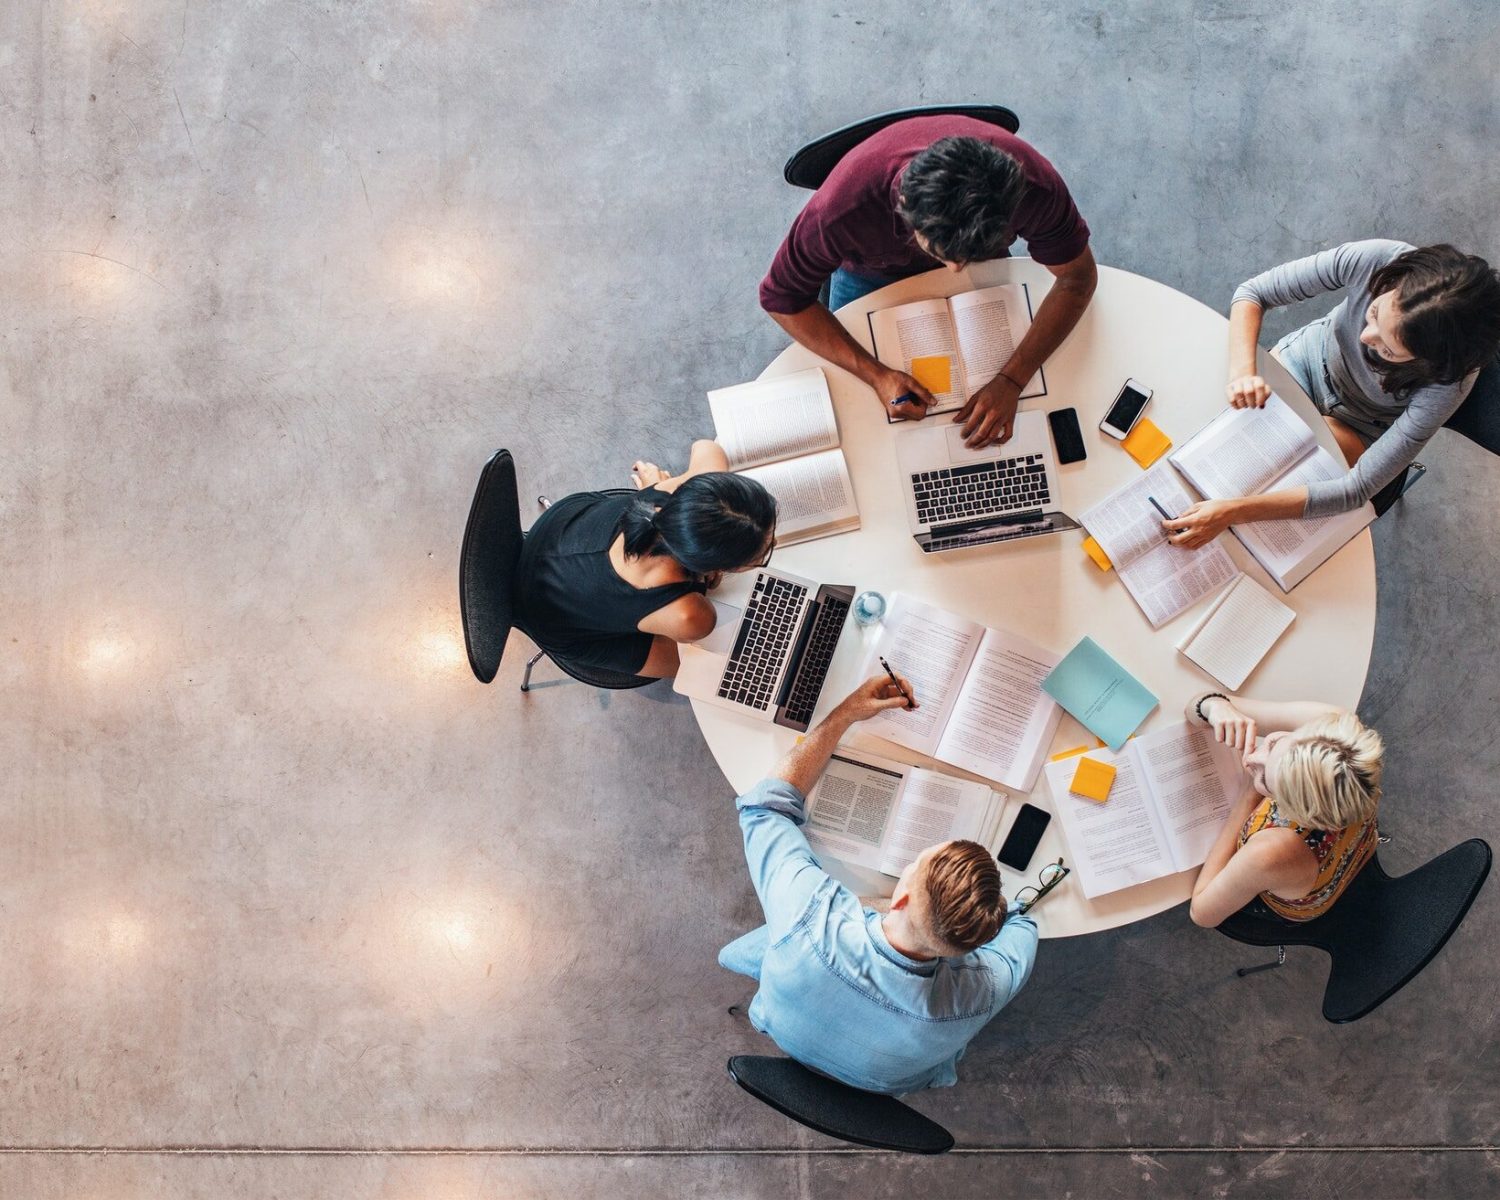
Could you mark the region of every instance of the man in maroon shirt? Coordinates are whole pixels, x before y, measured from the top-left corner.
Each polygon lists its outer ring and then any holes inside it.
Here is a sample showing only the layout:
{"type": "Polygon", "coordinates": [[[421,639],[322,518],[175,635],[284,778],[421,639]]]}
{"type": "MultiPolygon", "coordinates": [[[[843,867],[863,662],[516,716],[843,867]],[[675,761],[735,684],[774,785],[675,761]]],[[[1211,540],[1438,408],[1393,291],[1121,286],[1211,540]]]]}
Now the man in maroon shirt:
{"type": "Polygon", "coordinates": [[[1016,238],[1024,239],[1033,259],[1047,267],[1057,279],[1036,312],[1033,323],[1000,375],[973,395],[955,417],[972,448],[1009,440],[1021,388],[1072,330],[1090,301],[1097,279],[1087,226],[1053,165],[1027,143],[999,127],[957,114],[899,120],[848,151],[796,218],[760,286],[760,305],[798,342],[868,383],[895,419],[921,419],[934,401],[929,391],[908,374],[879,363],[856,342],[817,297],[825,280],[831,284],[830,304],[833,309],[891,281],[945,265],[957,272],[972,263],[1005,256],[1016,238]],[[897,400],[915,394],[918,404],[897,400]]]}

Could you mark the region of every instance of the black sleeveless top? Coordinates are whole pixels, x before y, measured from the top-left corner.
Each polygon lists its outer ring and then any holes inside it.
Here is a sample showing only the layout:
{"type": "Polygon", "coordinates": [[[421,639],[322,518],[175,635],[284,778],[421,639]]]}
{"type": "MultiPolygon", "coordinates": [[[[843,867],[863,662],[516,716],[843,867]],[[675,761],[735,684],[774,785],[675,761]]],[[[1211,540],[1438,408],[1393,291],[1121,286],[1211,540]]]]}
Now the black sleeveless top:
{"type": "Polygon", "coordinates": [[[577,492],[553,504],[541,515],[526,535],[518,565],[515,598],[517,622],[537,643],[566,661],[628,673],[638,673],[650,651],[653,636],[637,629],[640,620],[687,594],[706,592],[703,583],[683,582],[638,589],[617,574],[608,556],[625,509],[641,495],[659,504],[666,496],[652,488],[640,493],[577,492]]]}

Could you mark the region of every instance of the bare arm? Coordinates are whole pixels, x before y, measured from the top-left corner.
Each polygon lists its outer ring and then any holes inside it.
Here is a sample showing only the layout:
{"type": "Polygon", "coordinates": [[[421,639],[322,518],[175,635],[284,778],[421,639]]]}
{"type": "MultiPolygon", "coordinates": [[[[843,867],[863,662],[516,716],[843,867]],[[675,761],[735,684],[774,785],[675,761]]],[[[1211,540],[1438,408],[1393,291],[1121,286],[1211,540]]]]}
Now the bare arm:
{"type": "MultiPolygon", "coordinates": [[[[887,709],[904,706],[907,701],[886,675],[882,674],[866,681],[846,697],[829,715],[798,742],[773,769],[770,776],[786,781],[806,795],[810,792],[822,774],[836,746],[852,725],[887,709]]],[[[902,685],[915,698],[911,684],[903,678],[902,685]]]]}
{"type": "Polygon", "coordinates": [[[797,342],[829,362],[850,372],[873,389],[891,416],[900,419],[920,419],[935,401],[929,390],[906,373],[887,367],[863,349],[825,305],[815,303],[795,314],[771,313],[772,318],[797,342]],[[918,396],[919,404],[895,404],[896,398],[906,394],[918,396]]]}
{"type": "Polygon", "coordinates": [[[1317,862],[1297,837],[1284,830],[1268,830],[1251,837],[1242,848],[1238,845],[1239,831],[1262,798],[1249,789],[1231,811],[1195,882],[1189,914],[1195,924],[1212,929],[1264,892],[1305,891],[1316,879],[1317,862]]]}
{"type": "Polygon", "coordinates": [[[1014,418],[1021,390],[1074,328],[1091,301],[1099,276],[1091,250],[1086,247],[1080,255],[1067,263],[1048,267],[1056,281],[1038,308],[1032,324],[1000,374],[973,395],[953,419],[962,423],[966,444],[975,448],[1008,441],[1013,431],[1014,418]]]}
{"type": "Polygon", "coordinates": [[[1206,724],[1213,728],[1218,740],[1245,751],[1254,747],[1256,736],[1275,732],[1292,731],[1321,718],[1338,714],[1341,710],[1329,704],[1313,701],[1273,701],[1237,696],[1207,698],[1211,693],[1200,692],[1194,695],[1185,706],[1185,716],[1191,724],[1206,724]],[[1200,700],[1206,721],[1199,718],[1198,711],[1200,700]]]}

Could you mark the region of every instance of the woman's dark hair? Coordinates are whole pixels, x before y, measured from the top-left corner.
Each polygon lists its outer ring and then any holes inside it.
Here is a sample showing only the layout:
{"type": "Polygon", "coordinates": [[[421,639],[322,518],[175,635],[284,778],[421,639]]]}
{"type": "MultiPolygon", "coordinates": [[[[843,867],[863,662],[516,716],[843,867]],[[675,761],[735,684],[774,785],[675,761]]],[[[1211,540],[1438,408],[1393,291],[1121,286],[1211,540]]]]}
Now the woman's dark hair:
{"type": "Polygon", "coordinates": [[[990,143],[973,137],[946,137],[935,142],[912,159],[901,177],[898,211],[912,229],[921,234],[937,257],[949,262],[965,264],[999,258],[1010,243],[1009,224],[1027,184],[1017,161],[990,143]]]}
{"type": "Polygon", "coordinates": [[[1440,244],[1406,251],[1373,273],[1368,287],[1372,298],[1393,290],[1397,293],[1399,339],[1414,357],[1411,361],[1393,364],[1370,352],[1366,359],[1381,376],[1383,390],[1404,399],[1411,391],[1429,384],[1450,384],[1495,359],[1500,349],[1500,275],[1482,258],[1462,253],[1451,245],[1440,244]]]}
{"type": "Polygon", "coordinates": [[[762,557],[777,525],[776,501],[761,483],[726,471],[692,476],[659,501],[653,493],[644,493],[625,509],[620,525],[627,557],[636,558],[655,553],[669,555],[696,577],[743,567],[762,557]]]}

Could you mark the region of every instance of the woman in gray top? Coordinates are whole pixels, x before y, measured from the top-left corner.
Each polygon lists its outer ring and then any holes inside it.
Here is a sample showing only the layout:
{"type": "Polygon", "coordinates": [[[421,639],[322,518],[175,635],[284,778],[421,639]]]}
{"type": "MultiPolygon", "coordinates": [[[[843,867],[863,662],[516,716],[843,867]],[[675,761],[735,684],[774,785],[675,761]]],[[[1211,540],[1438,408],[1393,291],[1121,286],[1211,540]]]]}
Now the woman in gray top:
{"type": "Polygon", "coordinates": [[[1200,502],[1166,525],[1171,542],[1188,547],[1203,545],[1234,522],[1326,516],[1358,508],[1400,475],[1467,396],[1478,368],[1493,361],[1500,347],[1500,276],[1483,260],[1443,244],[1419,249],[1395,240],[1353,242],[1270,269],[1240,285],[1232,301],[1229,335],[1229,400],[1234,407],[1263,406],[1271,390],[1256,370],[1256,346],[1265,309],[1343,288],[1346,296],[1330,314],[1284,337],[1272,351],[1323,414],[1351,469],[1345,475],[1258,496],[1200,502]]]}

